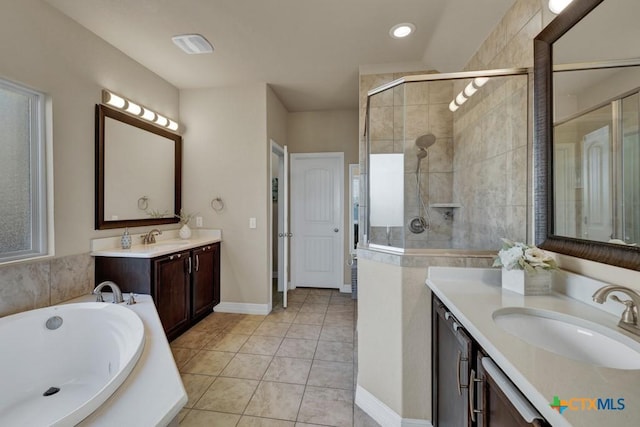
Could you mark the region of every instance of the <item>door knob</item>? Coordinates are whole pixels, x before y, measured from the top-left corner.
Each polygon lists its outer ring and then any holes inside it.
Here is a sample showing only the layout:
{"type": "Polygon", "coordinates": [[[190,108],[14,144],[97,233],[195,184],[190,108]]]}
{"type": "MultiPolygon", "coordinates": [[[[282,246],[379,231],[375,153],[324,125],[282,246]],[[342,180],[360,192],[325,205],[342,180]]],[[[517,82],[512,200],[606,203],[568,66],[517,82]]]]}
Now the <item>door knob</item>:
{"type": "Polygon", "coordinates": [[[333,231],[337,233],[338,231],[339,233],[339,229],[338,228],[334,228],[334,230],[333,231]]]}

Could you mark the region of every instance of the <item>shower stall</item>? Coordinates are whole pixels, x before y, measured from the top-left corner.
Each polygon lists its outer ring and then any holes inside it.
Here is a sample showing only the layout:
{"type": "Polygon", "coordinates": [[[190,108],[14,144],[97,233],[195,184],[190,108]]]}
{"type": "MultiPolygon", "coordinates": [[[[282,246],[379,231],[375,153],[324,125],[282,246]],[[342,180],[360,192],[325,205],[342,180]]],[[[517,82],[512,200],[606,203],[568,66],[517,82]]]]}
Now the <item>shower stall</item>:
{"type": "Polygon", "coordinates": [[[510,69],[442,74],[425,74],[404,76],[367,91],[364,136],[364,156],[361,162],[362,197],[361,209],[362,239],[370,245],[401,252],[428,249],[450,249],[495,250],[501,246],[501,237],[525,241],[527,237],[527,223],[531,190],[527,179],[529,167],[527,154],[531,144],[529,128],[529,69],[510,69]]]}

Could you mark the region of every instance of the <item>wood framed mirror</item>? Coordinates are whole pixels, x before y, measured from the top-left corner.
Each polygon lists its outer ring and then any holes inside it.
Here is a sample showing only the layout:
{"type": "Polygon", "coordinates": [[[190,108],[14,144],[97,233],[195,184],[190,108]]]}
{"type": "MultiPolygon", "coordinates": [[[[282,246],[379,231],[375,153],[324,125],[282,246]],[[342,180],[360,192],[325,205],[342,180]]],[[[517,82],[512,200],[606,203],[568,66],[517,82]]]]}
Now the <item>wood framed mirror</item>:
{"type": "Polygon", "coordinates": [[[95,229],[106,229],[155,225],[177,223],[181,205],[181,172],[182,140],[181,136],[104,105],[96,105],[95,114],[96,124],[95,147],[95,229]]]}
{"type": "MultiPolygon", "coordinates": [[[[562,175],[560,164],[565,161],[560,153],[559,125],[569,122],[559,114],[563,100],[559,98],[559,73],[577,72],[572,78],[580,81],[578,73],[601,73],[599,80],[619,83],[621,79],[612,77],[612,70],[634,69],[640,75],[640,54],[633,49],[637,39],[622,31],[624,38],[615,38],[616,27],[626,28],[622,22],[610,21],[611,11],[616,8],[618,14],[638,17],[627,8],[636,8],[635,0],[625,0],[626,6],[611,0],[575,0],[534,39],[534,66],[535,124],[534,164],[535,244],[546,250],[634,270],[640,270],[640,242],[624,230],[626,223],[624,202],[614,202],[624,184],[615,180],[622,175],[623,158],[626,150],[613,144],[599,176],[585,172],[589,167],[586,153],[589,149],[586,132],[576,133],[575,149],[576,169],[562,175]],[[589,229],[590,214],[594,199],[589,192],[589,180],[611,194],[609,198],[615,200],[599,210],[609,212],[611,219],[604,219],[601,223],[612,222],[599,237],[589,229]],[[565,216],[571,219],[573,229],[565,227],[559,214],[564,208],[563,192],[572,194],[575,209],[565,216]],[[619,50],[615,40],[621,40],[625,51],[621,56],[613,57],[619,50]],[[563,188],[565,175],[576,182],[563,188]],[[583,44],[567,50],[568,40],[583,44]],[[576,52],[588,52],[592,57],[576,56],[576,52]],[[593,40],[576,36],[589,34],[593,40]],[[602,45],[601,53],[595,48],[595,44],[602,45]],[[566,55],[558,55],[560,51],[570,53],[566,55]],[[595,25],[586,29],[586,23],[595,25]],[[567,66],[567,59],[573,64],[567,66]]],[[[589,105],[580,105],[575,109],[581,112],[566,116],[579,117],[602,108],[610,110],[608,103],[622,99],[640,87],[640,78],[633,74],[628,87],[616,87],[615,98],[610,94],[602,100],[590,101],[589,105]]],[[[589,130],[592,137],[597,131],[615,136],[616,132],[601,124],[589,130]]],[[[596,86],[593,79],[585,88],[594,92],[596,86]]],[[[640,200],[640,191],[634,190],[633,198],[640,200]]],[[[629,215],[640,216],[640,206],[629,215]]],[[[640,159],[631,168],[640,169],[640,159]]],[[[640,146],[637,135],[633,142],[634,146],[640,146]]],[[[612,121],[621,120],[614,111],[612,121]]],[[[633,132],[638,135],[638,124],[633,132]]]]}

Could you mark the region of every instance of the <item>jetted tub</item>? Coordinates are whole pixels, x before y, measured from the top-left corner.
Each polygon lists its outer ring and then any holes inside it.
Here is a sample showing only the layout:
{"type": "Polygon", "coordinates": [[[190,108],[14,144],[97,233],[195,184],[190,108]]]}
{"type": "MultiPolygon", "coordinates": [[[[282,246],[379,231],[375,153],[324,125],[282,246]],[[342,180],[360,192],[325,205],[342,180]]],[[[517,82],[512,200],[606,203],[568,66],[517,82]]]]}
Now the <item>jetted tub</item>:
{"type": "Polygon", "coordinates": [[[87,302],[55,306],[34,310],[0,318],[0,341],[2,348],[0,355],[0,425],[23,426],[74,426],[94,411],[122,384],[134,367],[144,348],[144,326],[137,314],[124,306],[108,303],[87,302]]]}

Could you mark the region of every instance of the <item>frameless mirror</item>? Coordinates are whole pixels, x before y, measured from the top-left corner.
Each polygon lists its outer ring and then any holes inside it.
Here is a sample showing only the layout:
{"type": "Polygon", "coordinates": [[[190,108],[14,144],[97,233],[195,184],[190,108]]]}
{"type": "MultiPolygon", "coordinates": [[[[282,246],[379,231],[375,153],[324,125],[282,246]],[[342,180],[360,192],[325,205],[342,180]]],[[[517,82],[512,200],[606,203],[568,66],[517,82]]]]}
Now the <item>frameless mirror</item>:
{"type": "Polygon", "coordinates": [[[535,78],[537,143],[536,152],[536,243],[549,250],[633,269],[640,269],[640,140],[640,45],[636,43],[640,35],[637,17],[640,12],[640,3],[636,0],[586,0],[574,2],[542,31],[535,41],[535,78]]]}
{"type": "Polygon", "coordinates": [[[179,220],[174,216],[179,213],[181,200],[181,137],[126,114],[103,105],[96,105],[96,229],[104,229],[174,223],[179,220]]]}

